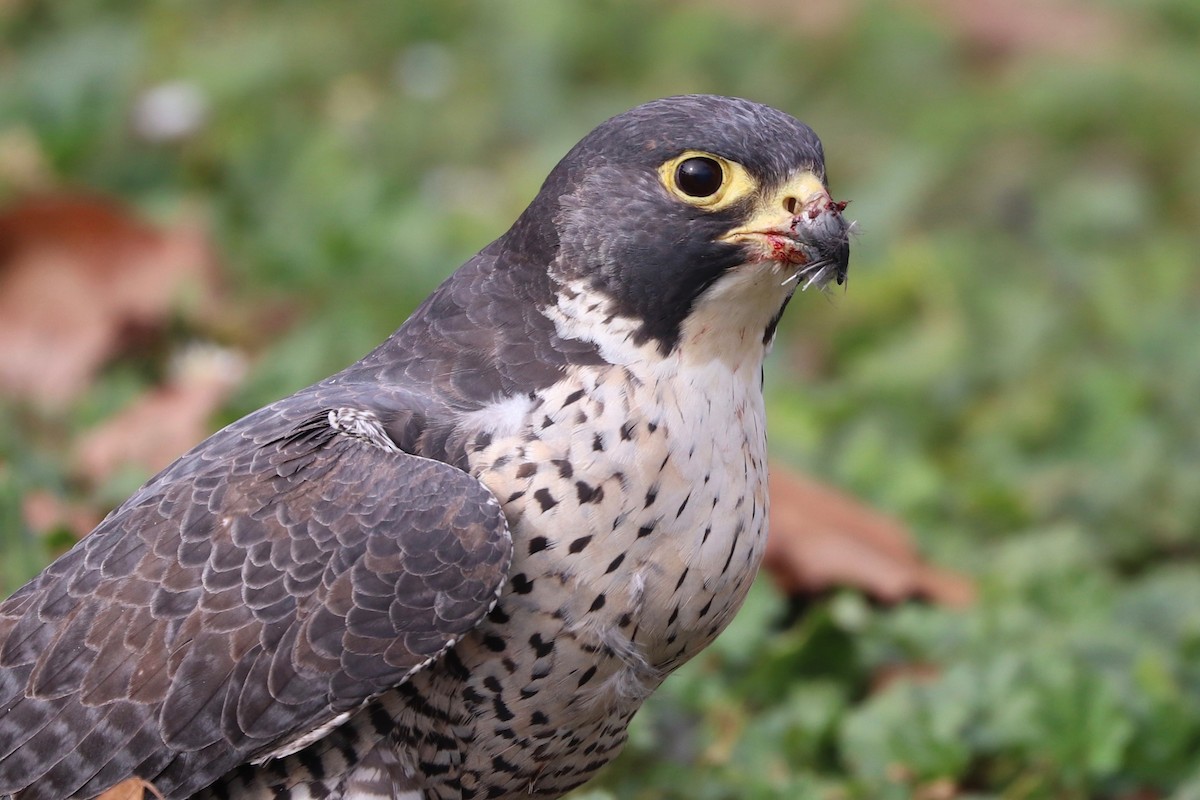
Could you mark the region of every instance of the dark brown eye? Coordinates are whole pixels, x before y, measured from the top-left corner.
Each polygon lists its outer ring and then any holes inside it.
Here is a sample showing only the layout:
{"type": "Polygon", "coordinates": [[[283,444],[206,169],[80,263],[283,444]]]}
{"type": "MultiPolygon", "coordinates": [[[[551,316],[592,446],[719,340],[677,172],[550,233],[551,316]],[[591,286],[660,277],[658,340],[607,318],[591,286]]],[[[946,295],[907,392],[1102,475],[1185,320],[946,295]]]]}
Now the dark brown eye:
{"type": "Polygon", "coordinates": [[[721,166],[715,159],[699,156],[686,159],[678,165],[675,176],[676,185],[684,193],[692,197],[703,198],[715,194],[721,187],[723,180],[723,171],[721,166]]]}

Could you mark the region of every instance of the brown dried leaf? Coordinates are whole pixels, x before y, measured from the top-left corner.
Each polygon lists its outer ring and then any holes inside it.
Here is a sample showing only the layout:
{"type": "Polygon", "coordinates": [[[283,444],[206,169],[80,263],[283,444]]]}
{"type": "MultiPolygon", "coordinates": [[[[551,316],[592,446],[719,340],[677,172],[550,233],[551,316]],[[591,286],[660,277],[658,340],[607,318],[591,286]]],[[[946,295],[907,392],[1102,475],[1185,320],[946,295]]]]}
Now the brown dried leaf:
{"type": "Polygon", "coordinates": [[[139,778],[130,778],[108,789],[99,796],[96,800],[144,800],[147,792],[159,800],[163,800],[163,795],[150,783],[139,778]]]}
{"type": "Polygon", "coordinates": [[[155,473],[211,433],[211,417],[243,377],[245,371],[243,359],[234,352],[210,346],[198,346],[185,351],[177,362],[174,373],[167,383],[150,390],[125,409],[85,434],[77,446],[74,461],[76,473],[96,485],[124,468],[133,468],[148,474],[155,473]]]}
{"type": "Polygon", "coordinates": [[[789,595],[818,594],[842,585],[854,588],[881,602],[891,604],[918,597],[948,606],[963,606],[974,600],[974,587],[967,578],[932,566],[921,559],[906,529],[898,522],[866,506],[845,493],[774,463],[771,469],[771,504],[770,529],[764,566],[780,590],[789,595]]]}
{"type": "Polygon", "coordinates": [[[162,327],[187,294],[206,302],[216,294],[216,263],[201,232],[189,224],[161,231],[142,222],[111,200],[78,196],[46,196],[27,199],[0,212],[0,340],[6,343],[0,354],[0,391],[56,406],[67,402],[85,388],[98,368],[134,334],[162,327]]]}

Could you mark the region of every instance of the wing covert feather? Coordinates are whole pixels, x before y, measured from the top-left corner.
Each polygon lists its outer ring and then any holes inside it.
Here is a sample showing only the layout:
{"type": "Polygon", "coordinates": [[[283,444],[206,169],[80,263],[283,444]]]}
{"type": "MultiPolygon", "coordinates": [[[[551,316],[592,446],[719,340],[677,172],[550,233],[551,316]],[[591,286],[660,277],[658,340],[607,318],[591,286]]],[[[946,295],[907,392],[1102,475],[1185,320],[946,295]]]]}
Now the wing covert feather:
{"type": "Polygon", "coordinates": [[[169,794],[190,794],[238,764],[269,752],[394,685],[441,653],[485,615],[503,583],[511,557],[511,541],[500,505],[480,482],[455,467],[338,430],[329,423],[329,398],[317,393],[290,397],[218,433],[149,482],[78,545],[0,606],[0,796],[24,789],[23,799],[92,795],[136,773],[169,794]]]}

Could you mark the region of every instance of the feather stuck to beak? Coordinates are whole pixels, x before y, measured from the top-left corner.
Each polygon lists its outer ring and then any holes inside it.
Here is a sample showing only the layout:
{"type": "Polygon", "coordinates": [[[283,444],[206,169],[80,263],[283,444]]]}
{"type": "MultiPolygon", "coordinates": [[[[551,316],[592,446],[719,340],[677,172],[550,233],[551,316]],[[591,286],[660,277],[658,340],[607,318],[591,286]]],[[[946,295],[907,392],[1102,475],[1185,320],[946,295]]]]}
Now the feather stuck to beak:
{"type": "Polygon", "coordinates": [[[753,255],[759,259],[799,267],[784,280],[784,284],[804,278],[801,289],[824,285],[833,278],[839,285],[845,282],[848,270],[849,238],[855,224],[842,215],[848,202],[833,200],[821,180],[811,172],[802,172],[767,197],[760,210],[747,223],[721,238],[725,241],[749,246],[753,255]]]}

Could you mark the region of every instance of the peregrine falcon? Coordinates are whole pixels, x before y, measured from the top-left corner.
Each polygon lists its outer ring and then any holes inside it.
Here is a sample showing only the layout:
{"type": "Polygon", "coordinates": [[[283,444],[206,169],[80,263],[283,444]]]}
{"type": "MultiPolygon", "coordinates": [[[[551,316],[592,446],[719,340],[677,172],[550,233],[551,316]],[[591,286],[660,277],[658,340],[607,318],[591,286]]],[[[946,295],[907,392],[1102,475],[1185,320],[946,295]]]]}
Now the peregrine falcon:
{"type": "Polygon", "coordinates": [[[401,798],[405,800],[557,798],[587,780],[619,752],[634,712],[667,675],[710,643],[731,620],[751,584],[763,552],[767,502],[762,366],[782,311],[797,288],[845,280],[851,225],[827,190],[821,142],[810,128],[778,110],[740,99],[695,94],[652,101],[600,124],[565,156],[512,227],[449,277],[390,338],[354,365],[225,427],[154,477],[78,544],[0,606],[0,797],[33,800],[90,797],[131,776],[143,777],[169,798],[401,798]]]}

